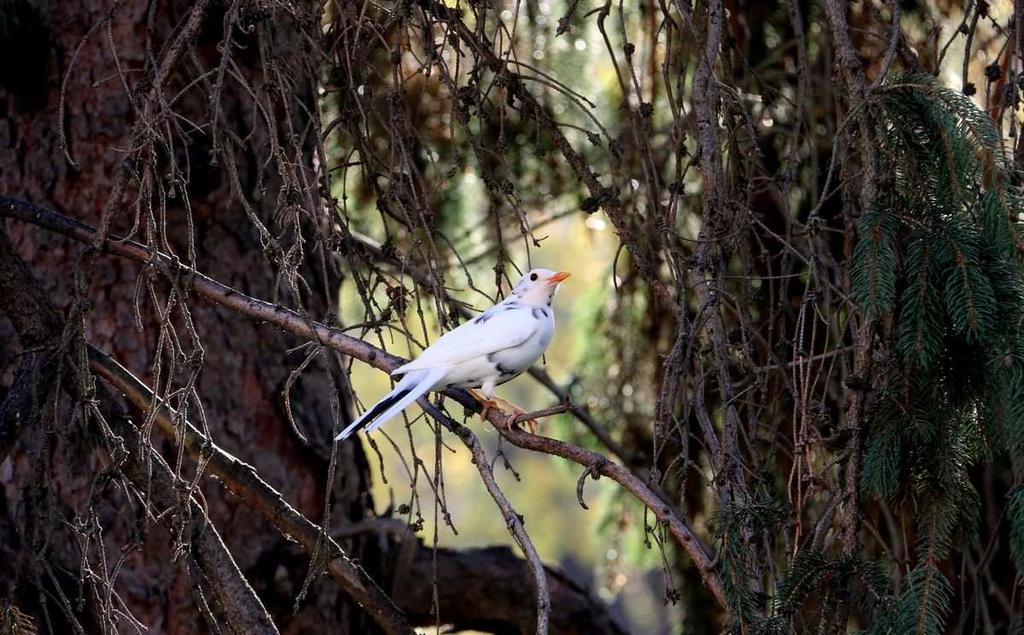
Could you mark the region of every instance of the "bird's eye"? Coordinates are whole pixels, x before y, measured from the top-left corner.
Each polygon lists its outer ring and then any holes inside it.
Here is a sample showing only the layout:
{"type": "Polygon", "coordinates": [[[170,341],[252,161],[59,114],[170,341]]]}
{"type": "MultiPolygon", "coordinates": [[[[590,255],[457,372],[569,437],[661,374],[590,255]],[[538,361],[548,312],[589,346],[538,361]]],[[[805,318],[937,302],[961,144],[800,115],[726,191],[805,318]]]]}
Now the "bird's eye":
{"type": "Polygon", "coordinates": [[[531,282],[532,281],[536,281],[538,277],[539,276],[535,273],[532,273],[530,277],[531,282]]]}

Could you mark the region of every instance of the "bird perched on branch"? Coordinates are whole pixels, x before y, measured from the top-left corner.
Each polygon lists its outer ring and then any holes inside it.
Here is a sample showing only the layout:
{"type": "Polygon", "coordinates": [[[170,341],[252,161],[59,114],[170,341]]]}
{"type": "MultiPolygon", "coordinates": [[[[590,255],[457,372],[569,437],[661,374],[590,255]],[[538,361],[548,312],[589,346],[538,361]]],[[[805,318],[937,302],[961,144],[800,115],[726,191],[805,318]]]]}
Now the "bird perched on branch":
{"type": "Polygon", "coordinates": [[[495,388],[524,372],[543,355],[553,336],[555,324],[552,300],[560,284],[571,274],[543,269],[533,269],[526,274],[506,299],[444,335],[412,361],[392,371],[391,375],[402,377],[394,389],[339,434],[336,440],[342,440],[361,430],[372,431],[396,415],[428,391],[452,388],[481,389],[484,397],[474,394],[486,409],[499,406],[494,400],[495,388]]]}

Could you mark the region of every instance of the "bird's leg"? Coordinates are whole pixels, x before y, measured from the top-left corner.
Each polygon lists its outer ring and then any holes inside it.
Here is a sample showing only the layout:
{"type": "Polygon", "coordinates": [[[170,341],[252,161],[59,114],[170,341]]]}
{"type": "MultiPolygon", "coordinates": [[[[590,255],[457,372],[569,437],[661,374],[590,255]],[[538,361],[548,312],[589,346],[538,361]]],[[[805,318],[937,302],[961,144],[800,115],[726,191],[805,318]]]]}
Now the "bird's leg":
{"type": "Polygon", "coordinates": [[[481,418],[486,419],[490,410],[497,409],[499,408],[496,402],[482,395],[474,390],[470,389],[468,391],[471,396],[478,401],[482,409],[480,414],[481,418]]]}
{"type": "Polygon", "coordinates": [[[537,422],[531,419],[513,424],[516,418],[527,413],[527,411],[505,400],[495,396],[491,391],[490,398],[486,396],[488,392],[485,385],[482,395],[473,390],[467,391],[482,405],[481,417],[486,419],[490,410],[504,411],[512,411],[512,416],[507,419],[507,429],[514,427],[518,427],[518,423],[525,423],[528,429],[531,434],[536,434],[537,422]]]}
{"type": "Polygon", "coordinates": [[[525,421],[525,423],[528,430],[531,435],[536,435],[538,425],[536,419],[529,419],[525,421]]]}
{"type": "MultiPolygon", "coordinates": [[[[527,414],[527,411],[510,402],[500,398],[496,398],[496,401],[503,409],[512,411],[514,415],[511,421],[515,421],[520,416],[527,414]]],[[[537,421],[533,419],[526,419],[515,424],[518,428],[518,424],[525,424],[526,427],[530,434],[536,435],[537,425],[537,421]]]]}
{"type": "Polygon", "coordinates": [[[525,424],[530,434],[536,434],[537,424],[536,420],[530,419],[516,422],[516,419],[523,415],[527,414],[527,411],[512,403],[498,397],[495,397],[492,401],[493,405],[504,411],[510,411],[514,414],[509,420],[509,427],[517,427],[521,424],[525,424]]]}
{"type": "Polygon", "coordinates": [[[486,419],[490,410],[500,410],[500,405],[494,400],[495,396],[496,382],[492,379],[486,379],[481,386],[481,392],[484,397],[470,391],[481,403],[483,407],[481,414],[482,418],[486,419]]]}

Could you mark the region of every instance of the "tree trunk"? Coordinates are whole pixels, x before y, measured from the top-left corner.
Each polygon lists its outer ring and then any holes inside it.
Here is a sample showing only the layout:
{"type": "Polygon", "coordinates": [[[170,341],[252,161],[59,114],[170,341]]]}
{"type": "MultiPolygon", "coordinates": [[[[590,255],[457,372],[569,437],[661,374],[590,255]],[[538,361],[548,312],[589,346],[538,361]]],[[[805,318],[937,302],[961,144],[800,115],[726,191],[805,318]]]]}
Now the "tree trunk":
{"type": "MultiPolygon", "coordinates": [[[[74,2],[4,3],[7,20],[35,26],[25,76],[46,78],[36,83],[7,76],[0,92],[0,193],[45,204],[94,227],[115,188],[125,149],[133,146],[132,127],[140,114],[133,109],[147,89],[141,69],[147,65],[147,45],[158,55],[172,41],[192,3],[174,2],[149,16],[149,1],[126,0],[107,21],[110,2],[103,0],[74,2]],[[78,169],[65,159],[60,128],[65,128],[67,151],[78,169]],[[131,101],[116,70],[119,64],[133,96],[131,101]],[[62,122],[60,108],[62,89],[67,99],[62,122]]],[[[316,522],[324,515],[333,393],[344,400],[325,358],[316,360],[290,389],[294,419],[311,441],[307,443],[294,433],[283,407],[282,391],[291,372],[304,360],[304,352],[288,353],[300,340],[210,305],[189,302],[202,348],[198,394],[220,396],[203,400],[202,411],[214,442],[249,463],[304,515],[316,522]]],[[[167,199],[167,234],[178,254],[186,254],[189,230],[195,238],[198,269],[258,298],[281,297],[263,249],[224,171],[210,166],[211,137],[196,133],[187,147],[175,148],[177,162],[190,164],[187,191],[191,212],[185,210],[182,193],[167,199]]],[[[319,584],[293,616],[292,603],[306,576],[308,559],[287,557],[291,545],[264,518],[236,501],[214,482],[200,481],[209,516],[283,632],[365,632],[372,627],[361,610],[344,610],[332,585],[319,584]]],[[[151,384],[174,374],[177,386],[189,376],[189,360],[170,354],[155,356],[161,331],[152,297],[136,286],[143,269],[133,263],[103,256],[89,292],[93,307],[85,321],[87,339],[151,384]]],[[[154,528],[116,584],[131,612],[154,632],[193,633],[204,629],[185,558],[168,570],[175,542],[154,528]]],[[[230,126],[222,135],[252,136],[235,153],[243,191],[272,234],[281,230],[272,220],[282,180],[262,165],[271,140],[265,127],[253,127],[254,104],[227,82],[219,105],[230,126]]],[[[16,223],[9,228],[17,248],[64,311],[72,302],[74,275],[84,247],[52,234],[16,223]]],[[[332,523],[338,525],[357,522],[372,514],[368,466],[358,442],[342,445],[332,523]]],[[[24,524],[17,514],[27,492],[28,447],[21,446],[3,473],[2,532],[15,535],[24,524]]],[[[215,2],[203,20],[194,55],[182,64],[216,68],[225,7],[215,2]]],[[[174,110],[193,121],[206,121],[208,106],[187,90],[174,110]]],[[[131,543],[130,524],[103,517],[105,540],[112,547],[131,543]]],[[[5,323],[0,340],[0,368],[13,369],[20,354],[5,323]]],[[[292,35],[276,36],[278,63],[294,63],[299,51],[292,35]]],[[[79,514],[84,500],[70,482],[58,484],[62,504],[79,514]]],[[[321,317],[330,309],[323,280],[304,301],[321,317]]],[[[364,541],[353,554],[374,574],[375,541],[364,541]]],[[[128,234],[134,222],[130,211],[118,212],[112,227],[114,234],[128,234]]],[[[176,69],[164,92],[176,94],[190,79],[176,69]]],[[[245,71],[258,78],[260,58],[249,54],[245,71]]],[[[69,541],[61,562],[71,569],[78,565],[69,541]]],[[[24,578],[14,577],[21,598],[33,602],[24,578]]],[[[153,441],[172,458],[176,450],[156,433],[153,441]]],[[[158,230],[143,217],[141,235],[158,230]]],[[[179,336],[188,339],[184,325],[175,317],[179,336]]],[[[184,349],[198,355],[199,347],[185,340],[184,349]]],[[[186,461],[180,473],[187,480],[193,472],[186,461]]],[[[20,47],[7,39],[4,51],[20,47]]],[[[130,195],[138,192],[139,184],[130,183],[130,195]]],[[[348,408],[343,400],[339,411],[347,417],[348,408]]],[[[201,419],[194,403],[189,415],[201,419]]],[[[312,84],[305,84],[307,97],[312,98],[312,84]]],[[[235,42],[255,46],[255,38],[235,42]]]]}

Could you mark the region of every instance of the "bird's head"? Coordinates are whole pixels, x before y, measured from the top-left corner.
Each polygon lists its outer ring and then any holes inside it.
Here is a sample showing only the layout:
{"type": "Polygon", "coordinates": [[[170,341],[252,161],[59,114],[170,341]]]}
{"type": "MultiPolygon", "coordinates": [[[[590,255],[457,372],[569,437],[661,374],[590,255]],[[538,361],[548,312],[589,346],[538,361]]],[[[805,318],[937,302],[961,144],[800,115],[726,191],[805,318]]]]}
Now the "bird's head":
{"type": "Polygon", "coordinates": [[[511,296],[529,306],[550,306],[552,299],[560,285],[559,284],[571,275],[567,272],[556,272],[548,269],[539,268],[528,271],[512,291],[511,296]]]}

